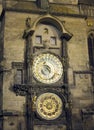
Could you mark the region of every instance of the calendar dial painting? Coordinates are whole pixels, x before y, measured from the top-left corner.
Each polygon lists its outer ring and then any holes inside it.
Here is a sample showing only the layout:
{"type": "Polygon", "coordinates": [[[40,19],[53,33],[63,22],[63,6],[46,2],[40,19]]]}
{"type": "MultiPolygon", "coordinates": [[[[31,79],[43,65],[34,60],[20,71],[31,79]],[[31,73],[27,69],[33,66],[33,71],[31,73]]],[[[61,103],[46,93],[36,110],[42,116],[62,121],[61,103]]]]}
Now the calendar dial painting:
{"type": "Polygon", "coordinates": [[[38,81],[42,83],[49,84],[55,83],[56,82],[60,80],[63,74],[63,66],[61,61],[58,57],[53,54],[47,53],[43,53],[41,54],[40,54],[34,58],[32,70],[34,78],[38,81]]]}
{"type": "Polygon", "coordinates": [[[48,93],[50,92],[42,94],[38,97],[38,98],[36,102],[36,110],[39,116],[44,119],[48,120],[52,120],[56,119],[61,115],[62,111],[63,104],[61,98],[57,95],[53,93],[48,93]]]}

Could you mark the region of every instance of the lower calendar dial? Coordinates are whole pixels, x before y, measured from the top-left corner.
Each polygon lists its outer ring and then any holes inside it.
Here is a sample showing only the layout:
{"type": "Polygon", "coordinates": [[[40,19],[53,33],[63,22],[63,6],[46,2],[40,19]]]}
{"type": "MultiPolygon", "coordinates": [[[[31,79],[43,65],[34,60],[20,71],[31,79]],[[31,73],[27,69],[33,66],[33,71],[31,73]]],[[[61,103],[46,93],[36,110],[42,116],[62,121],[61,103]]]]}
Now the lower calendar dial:
{"type": "Polygon", "coordinates": [[[38,98],[36,102],[36,106],[37,112],[40,116],[41,117],[44,119],[49,120],[53,120],[57,118],[61,115],[62,111],[63,104],[62,101],[59,96],[53,93],[43,93],[45,94],[41,94],[38,98]]]}

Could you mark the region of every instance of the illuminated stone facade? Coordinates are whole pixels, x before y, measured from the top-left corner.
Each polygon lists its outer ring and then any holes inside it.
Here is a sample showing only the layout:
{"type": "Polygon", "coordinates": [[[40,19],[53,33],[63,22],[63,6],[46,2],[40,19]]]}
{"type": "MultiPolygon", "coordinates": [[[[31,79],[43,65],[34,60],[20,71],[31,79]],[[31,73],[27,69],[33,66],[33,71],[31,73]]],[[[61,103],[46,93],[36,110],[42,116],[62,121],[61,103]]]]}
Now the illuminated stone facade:
{"type": "Polygon", "coordinates": [[[62,2],[58,1],[49,1],[42,2],[45,0],[35,1],[21,1],[7,0],[3,2],[0,20],[1,20],[0,29],[0,49],[0,97],[0,130],[38,130],[40,126],[40,130],[93,130],[94,128],[94,76],[94,65],[92,61],[94,56],[94,51],[92,51],[94,46],[94,18],[93,20],[94,12],[94,5],[88,5],[83,4],[78,1],[74,0],[68,0],[65,2],[62,0],[62,2]],[[49,56],[54,55],[53,60],[49,62],[50,57],[45,63],[41,60],[40,60],[42,64],[39,70],[44,71],[38,73],[38,79],[34,75],[32,69],[34,58],[41,54],[45,54],[49,54],[49,56]],[[51,93],[61,99],[59,103],[54,97],[49,96],[49,101],[46,96],[44,99],[48,101],[44,101],[44,108],[42,111],[42,106],[41,102],[39,107],[40,107],[45,119],[44,119],[38,115],[36,106],[36,101],[39,102],[38,97],[44,93],[51,93]],[[51,79],[56,73],[56,71],[59,71],[57,61],[57,57],[62,62],[63,68],[61,79],[57,82],[59,76],[56,76],[56,81],[51,79]],[[52,120],[49,120],[52,113],[50,109],[56,114],[57,108],[59,108],[59,105],[62,106],[62,112],[61,116],[52,120]],[[45,106],[46,105],[52,102],[54,105],[45,106]],[[41,82],[37,80],[42,77],[45,78],[40,80],[41,82]],[[53,67],[55,62],[57,66],[53,67]],[[43,111],[47,109],[47,113],[43,111]],[[42,82],[42,81],[46,80],[43,84],[42,82]],[[89,44],[92,44],[91,48],[89,44]],[[62,105],[60,104],[62,99],[62,105]],[[47,121],[46,119],[45,115],[47,116],[47,121]],[[41,77],[41,73],[43,74],[41,77]]]}

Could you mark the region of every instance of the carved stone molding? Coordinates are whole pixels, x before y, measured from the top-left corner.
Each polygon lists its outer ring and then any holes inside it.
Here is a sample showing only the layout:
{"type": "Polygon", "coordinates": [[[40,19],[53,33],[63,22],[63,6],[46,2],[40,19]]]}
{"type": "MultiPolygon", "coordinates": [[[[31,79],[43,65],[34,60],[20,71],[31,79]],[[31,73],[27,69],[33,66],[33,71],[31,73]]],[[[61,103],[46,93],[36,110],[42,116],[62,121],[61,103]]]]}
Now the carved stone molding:
{"type": "Polygon", "coordinates": [[[13,87],[13,91],[17,94],[15,95],[26,96],[28,94],[28,90],[29,86],[28,85],[20,84],[15,84],[13,87]]]}
{"type": "Polygon", "coordinates": [[[24,63],[20,62],[12,62],[12,68],[20,69],[24,68],[24,63]]]}

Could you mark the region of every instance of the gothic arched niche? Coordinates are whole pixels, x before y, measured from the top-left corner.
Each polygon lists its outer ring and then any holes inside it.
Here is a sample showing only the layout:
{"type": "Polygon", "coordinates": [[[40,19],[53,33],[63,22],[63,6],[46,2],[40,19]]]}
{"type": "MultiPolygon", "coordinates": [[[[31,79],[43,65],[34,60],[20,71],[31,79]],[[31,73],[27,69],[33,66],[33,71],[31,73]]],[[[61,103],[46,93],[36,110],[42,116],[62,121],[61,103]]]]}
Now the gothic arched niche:
{"type": "Polygon", "coordinates": [[[38,24],[37,23],[36,29],[33,36],[32,37],[33,47],[39,47],[43,48],[44,46],[44,49],[50,49],[50,51],[54,52],[60,55],[61,42],[60,35],[61,31],[60,33],[59,31],[56,27],[51,24],[53,23],[45,22],[46,21],[42,22],[38,24]]]}
{"type": "Polygon", "coordinates": [[[46,15],[41,17],[35,21],[33,25],[32,30],[35,31],[37,26],[39,26],[41,24],[49,25],[54,27],[55,30],[55,27],[58,31],[58,34],[60,38],[65,38],[66,40],[70,40],[70,39],[72,36],[72,34],[67,31],[64,27],[63,23],[58,19],[57,18],[52,16],[48,14],[46,15]]]}
{"type": "MultiPolygon", "coordinates": [[[[29,29],[28,26],[23,35],[23,38],[26,38],[30,33],[32,35],[35,31],[37,26],[42,23],[43,24],[48,24],[53,26],[58,29],[56,30],[59,30],[59,37],[61,38],[65,38],[66,40],[70,40],[70,39],[72,36],[72,34],[67,31],[64,27],[63,23],[58,19],[57,18],[52,16],[48,14],[46,15],[45,15],[41,17],[40,17],[35,21],[34,22],[32,25],[32,28],[31,25],[30,25],[29,29]]],[[[28,22],[29,20],[29,25],[30,23],[31,18],[27,18],[26,21],[28,22]]]]}
{"type": "Polygon", "coordinates": [[[70,39],[72,36],[72,34],[67,31],[64,27],[63,23],[58,19],[57,18],[52,16],[48,14],[47,15],[40,17],[35,21],[31,29],[32,30],[34,30],[31,32],[34,32],[32,36],[32,45],[34,49],[33,48],[33,52],[35,52],[40,51],[45,49],[42,48],[49,49],[50,49],[50,51],[57,54],[61,56],[62,54],[62,43],[64,38],[66,41],[70,39]]]}

